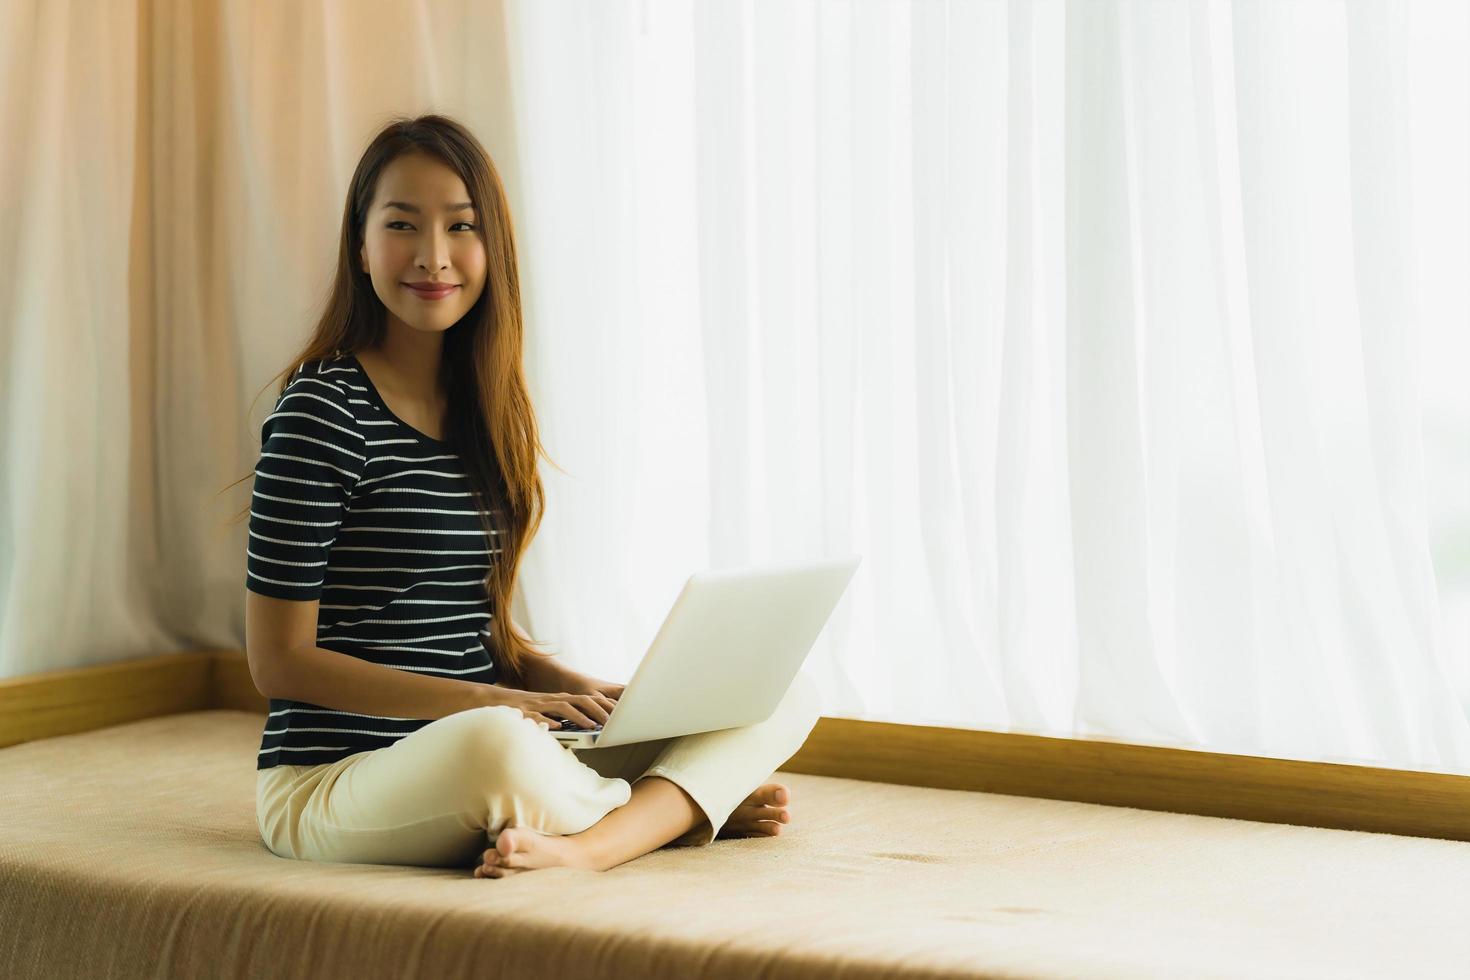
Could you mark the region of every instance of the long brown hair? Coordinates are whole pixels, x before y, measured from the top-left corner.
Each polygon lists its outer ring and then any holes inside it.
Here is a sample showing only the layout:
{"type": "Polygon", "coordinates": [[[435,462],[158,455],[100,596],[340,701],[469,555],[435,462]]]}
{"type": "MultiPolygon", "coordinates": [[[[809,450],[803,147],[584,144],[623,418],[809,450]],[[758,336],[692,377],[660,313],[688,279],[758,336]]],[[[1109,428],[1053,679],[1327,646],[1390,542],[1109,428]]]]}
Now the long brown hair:
{"type": "MultiPolygon", "coordinates": [[[[513,631],[510,604],[521,560],[542,519],[545,497],[536,459],[545,455],[522,367],[523,319],[513,224],[502,182],[486,150],[462,124],[440,114],[395,118],[375,136],[362,155],[348,187],[341,228],[337,264],[326,305],[308,341],[274,379],[278,400],[302,364],[377,346],[385,338],[387,310],[359,262],[366,219],[383,169],[400,154],[415,152],[432,155],[459,174],[481,219],[475,227],[488,253],[485,289],[473,307],[445,333],[440,377],[449,405],[446,437],[461,456],[492,550],[500,546],[483,583],[493,611],[490,651],[498,669],[519,678],[524,657],[537,652],[513,631]]],[[[249,511],[249,504],[230,523],[249,511]]]]}

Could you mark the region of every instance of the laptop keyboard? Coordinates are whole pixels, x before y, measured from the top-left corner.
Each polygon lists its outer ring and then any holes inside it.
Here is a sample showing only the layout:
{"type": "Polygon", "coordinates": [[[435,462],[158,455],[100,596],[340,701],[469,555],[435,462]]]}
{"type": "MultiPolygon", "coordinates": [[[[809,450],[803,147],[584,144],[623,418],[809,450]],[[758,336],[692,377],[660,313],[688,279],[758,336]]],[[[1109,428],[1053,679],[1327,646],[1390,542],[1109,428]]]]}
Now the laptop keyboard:
{"type": "Polygon", "coordinates": [[[562,727],[550,731],[556,732],[578,732],[589,733],[598,732],[603,729],[603,725],[599,723],[592,726],[584,728],[577,723],[569,721],[558,716],[552,715],[547,715],[547,717],[562,722],[562,727]]]}

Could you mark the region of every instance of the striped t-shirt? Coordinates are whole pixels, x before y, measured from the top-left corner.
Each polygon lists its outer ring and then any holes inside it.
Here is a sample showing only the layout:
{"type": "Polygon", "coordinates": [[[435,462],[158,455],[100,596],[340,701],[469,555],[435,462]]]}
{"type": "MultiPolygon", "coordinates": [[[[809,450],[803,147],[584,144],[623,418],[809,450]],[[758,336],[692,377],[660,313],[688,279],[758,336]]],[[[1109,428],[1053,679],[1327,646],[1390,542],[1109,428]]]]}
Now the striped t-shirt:
{"type": "MultiPolygon", "coordinates": [[[[393,415],[354,355],[349,354],[300,366],[262,426],[262,448],[252,492],[247,553],[247,589],[263,595],[292,600],[319,600],[316,645],[405,671],[491,683],[495,680],[494,664],[480,637],[490,637],[491,603],[482,584],[492,561],[461,459],[449,443],[431,438],[393,415]]],[[[430,720],[364,715],[272,697],[258,757],[258,770],[283,765],[317,765],[388,745],[426,725],[430,720]]]]}

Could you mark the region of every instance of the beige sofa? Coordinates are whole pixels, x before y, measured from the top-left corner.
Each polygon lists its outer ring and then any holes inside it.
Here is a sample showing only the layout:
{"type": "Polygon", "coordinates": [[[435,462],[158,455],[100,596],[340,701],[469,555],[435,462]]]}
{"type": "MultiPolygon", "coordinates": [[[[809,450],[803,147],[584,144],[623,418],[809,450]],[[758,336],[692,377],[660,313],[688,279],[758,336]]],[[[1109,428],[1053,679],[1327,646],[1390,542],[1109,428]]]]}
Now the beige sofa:
{"type": "MultiPolygon", "coordinates": [[[[603,873],[554,868],[491,880],[458,870],[297,862],[273,856],[258,838],[254,816],[254,761],[263,716],[240,681],[243,658],[230,652],[157,658],[124,685],[112,666],[0,684],[0,775],[0,976],[11,978],[132,977],[349,978],[402,977],[734,978],[923,977],[1470,977],[1470,936],[1462,904],[1470,879],[1470,846],[1460,841],[1318,828],[1021,795],[909,785],[803,772],[864,751],[842,738],[797,757],[779,777],[793,789],[793,824],[777,839],[718,840],[707,848],[664,849],[603,873]],[[43,735],[110,712],[141,717],[20,742],[19,725],[43,735]]],[[[874,740],[871,757],[895,754],[894,741],[874,740]]],[[[936,759],[965,766],[961,752],[936,759]]]]}

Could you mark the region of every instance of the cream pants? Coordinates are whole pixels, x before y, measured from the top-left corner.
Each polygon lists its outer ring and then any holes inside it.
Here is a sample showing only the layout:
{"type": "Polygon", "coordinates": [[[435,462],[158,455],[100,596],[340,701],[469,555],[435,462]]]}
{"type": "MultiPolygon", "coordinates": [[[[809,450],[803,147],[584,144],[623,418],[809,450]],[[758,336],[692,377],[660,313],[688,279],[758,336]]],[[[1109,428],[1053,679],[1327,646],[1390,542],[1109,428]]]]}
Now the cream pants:
{"type": "Polygon", "coordinates": [[[807,673],[800,672],[770,718],[749,726],[615,746],[568,750],[546,728],[510,706],[485,706],[442,717],[388,746],[321,765],[282,765],[257,771],[257,823],[263,841],[275,855],[299,860],[448,867],[475,865],[503,828],[520,826],[555,835],[579,834],[631,799],[632,781],[654,774],[675,782],[693,798],[705,817],[672,846],[707,846],[739,803],[797,752],[815,725],[821,710],[819,692],[807,673]]]}

